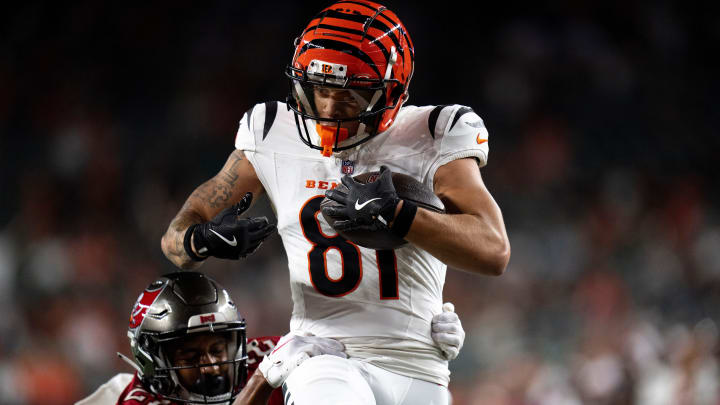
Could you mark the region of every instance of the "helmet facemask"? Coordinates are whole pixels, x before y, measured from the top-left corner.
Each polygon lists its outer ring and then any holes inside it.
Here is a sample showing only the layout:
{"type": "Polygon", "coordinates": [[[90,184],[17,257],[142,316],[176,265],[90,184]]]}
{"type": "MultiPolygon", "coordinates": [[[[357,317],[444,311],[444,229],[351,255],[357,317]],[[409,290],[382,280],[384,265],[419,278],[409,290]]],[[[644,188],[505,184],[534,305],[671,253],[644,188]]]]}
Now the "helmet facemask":
{"type": "Polygon", "coordinates": [[[167,369],[159,368],[156,372],[167,373],[173,382],[173,391],[162,394],[165,398],[181,402],[209,404],[229,403],[239,392],[246,377],[244,365],[246,361],[245,340],[244,331],[217,332],[211,333],[193,333],[189,332],[182,337],[160,338],[161,349],[159,354],[162,359],[161,363],[167,364],[167,369]]]}
{"type": "Polygon", "coordinates": [[[400,84],[397,80],[390,78],[392,63],[388,64],[384,79],[374,79],[355,75],[348,77],[342,72],[347,72],[349,66],[314,60],[304,69],[288,67],[286,74],[290,79],[291,90],[288,105],[296,113],[296,120],[302,141],[313,148],[322,150],[324,156],[330,156],[333,151],[339,151],[355,147],[378,133],[378,128],[382,114],[387,110],[394,109],[401,100],[397,96],[389,106],[388,99],[400,84]],[[311,120],[315,125],[317,137],[308,130],[306,120],[311,120]],[[303,120],[301,128],[298,116],[303,120]]]}
{"type": "Polygon", "coordinates": [[[139,338],[141,347],[133,348],[135,352],[141,351],[149,354],[152,359],[152,369],[141,375],[143,382],[150,390],[166,399],[185,403],[208,404],[230,404],[239,393],[247,376],[246,364],[247,358],[244,322],[238,322],[234,325],[218,325],[221,331],[207,332],[207,325],[197,328],[190,328],[186,331],[150,335],[145,334],[139,338]]]}

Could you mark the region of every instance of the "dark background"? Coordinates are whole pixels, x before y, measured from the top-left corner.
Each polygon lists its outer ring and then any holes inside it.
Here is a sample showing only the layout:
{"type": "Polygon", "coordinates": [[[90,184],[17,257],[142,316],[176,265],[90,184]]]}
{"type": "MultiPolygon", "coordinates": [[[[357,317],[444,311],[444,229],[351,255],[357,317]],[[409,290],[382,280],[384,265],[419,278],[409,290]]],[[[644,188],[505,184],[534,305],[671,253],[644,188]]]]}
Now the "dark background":
{"type": "MultiPolygon", "coordinates": [[[[490,159],[481,173],[504,213],[513,253],[507,273],[496,279],[448,270],[444,299],[455,302],[467,334],[464,350],[451,365],[454,404],[720,404],[716,322],[720,311],[720,227],[717,158],[720,147],[716,106],[719,89],[717,57],[720,29],[719,9],[666,1],[595,2],[584,4],[568,1],[478,3],[398,1],[386,4],[402,18],[415,44],[416,68],[410,92],[411,105],[462,103],[475,109],[490,130],[490,159]]],[[[160,252],[159,237],[193,188],[217,172],[231,151],[238,120],[254,103],[284,99],[288,88],[282,72],[293,52],[292,40],[327,2],[162,2],[136,3],[83,1],[72,4],[30,2],[7,7],[0,18],[0,402],[4,404],[67,404],[84,397],[117,372],[131,372],[113,353],[129,353],[126,331],[128,314],[137,296],[152,279],[174,269],[160,252]]],[[[276,235],[252,257],[240,262],[209,260],[202,269],[229,288],[249,323],[249,336],[284,334],[291,309],[285,255],[276,235]]],[[[253,212],[272,214],[265,199],[253,212]]]]}

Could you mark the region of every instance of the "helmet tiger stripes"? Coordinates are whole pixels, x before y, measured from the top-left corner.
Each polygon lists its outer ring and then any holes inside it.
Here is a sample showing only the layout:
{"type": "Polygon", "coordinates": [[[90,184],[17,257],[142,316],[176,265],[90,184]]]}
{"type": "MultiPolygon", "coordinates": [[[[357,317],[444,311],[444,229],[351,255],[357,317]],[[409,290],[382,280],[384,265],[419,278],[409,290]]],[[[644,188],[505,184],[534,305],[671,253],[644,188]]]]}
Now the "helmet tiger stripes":
{"type": "Polygon", "coordinates": [[[291,63],[286,69],[286,76],[290,79],[291,91],[288,97],[288,107],[294,111],[299,135],[304,143],[328,156],[335,152],[355,147],[389,128],[408,96],[408,87],[414,71],[414,50],[409,34],[396,14],[379,4],[363,0],[337,1],[313,18],[295,42],[295,50],[291,63]],[[309,130],[305,120],[314,120],[316,135],[309,130]],[[332,108],[328,107],[329,99],[332,103],[332,108]],[[330,114],[324,108],[335,113],[330,114]]]}

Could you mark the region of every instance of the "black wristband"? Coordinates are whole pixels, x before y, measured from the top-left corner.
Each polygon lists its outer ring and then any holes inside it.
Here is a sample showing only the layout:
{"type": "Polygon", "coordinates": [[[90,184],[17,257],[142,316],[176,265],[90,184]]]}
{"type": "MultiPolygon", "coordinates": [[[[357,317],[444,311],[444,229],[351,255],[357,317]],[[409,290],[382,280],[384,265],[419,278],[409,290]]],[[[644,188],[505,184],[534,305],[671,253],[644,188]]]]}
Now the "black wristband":
{"type": "Polygon", "coordinates": [[[408,200],[404,200],[403,205],[400,211],[394,221],[392,226],[390,230],[393,234],[399,237],[404,238],[407,234],[414,219],[418,208],[416,204],[408,200]]]}
{"type": "Polygon", "coordinates": [[[195,228],[198,224],[192,224],[187,230],[184,236],[184,243],[183,243],[185,251],[192,260],[198,262],[203,261],[208,257],[201,257],[194,253],[191,246],[191,239],[193,232],[195,228]]]}

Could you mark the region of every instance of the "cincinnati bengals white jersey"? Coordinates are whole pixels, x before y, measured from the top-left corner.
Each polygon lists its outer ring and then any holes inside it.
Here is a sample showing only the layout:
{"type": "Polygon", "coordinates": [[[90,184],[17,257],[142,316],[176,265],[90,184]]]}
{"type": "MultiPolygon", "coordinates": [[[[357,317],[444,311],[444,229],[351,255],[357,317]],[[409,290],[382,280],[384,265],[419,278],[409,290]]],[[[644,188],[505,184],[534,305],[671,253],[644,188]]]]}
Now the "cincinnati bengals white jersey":
{"type": "MultiPolygon", "coordinates": [[[[344,343],[348,354],[399,374],[447,386],[449,378],[447,363],[429,335],[432,316],[441,312],[446,265],[425,251],[409,243],[396,250],[378,251],[359,247],[345,240],[326,224],[319,210],[325,191],[338,185],[343,174],[358,174],[379,169],[381,165],[416,178],[432,189],[434,174],[439,167],[455,159],[470,157],[476,158],[480,167],[485,165],[488,153],[487,132],[481,119],[469,107],[458,106],[403,106],[391,128],[358,147],[326,157],[302,143],[297,132],[295,116],[283,102],[270,102],[254,106],[241,120],[235,143],[236,148],[245,151],[273,205],[278,221],[277,227],[288,256],[292,297],[294,304],[290,330],[309,332],[318,336],[335,338],[344,343]]],[[[315,129],[308,121],[308,128],[315,137],[315,129]]]]}

